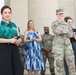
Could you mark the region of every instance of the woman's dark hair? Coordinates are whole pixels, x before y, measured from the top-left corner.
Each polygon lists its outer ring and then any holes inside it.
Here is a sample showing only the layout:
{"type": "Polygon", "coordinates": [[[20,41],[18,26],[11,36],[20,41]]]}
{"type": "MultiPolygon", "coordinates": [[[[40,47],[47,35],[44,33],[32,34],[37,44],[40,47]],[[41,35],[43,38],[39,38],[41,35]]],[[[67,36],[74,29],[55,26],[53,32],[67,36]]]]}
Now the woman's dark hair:
{"type": "Polygon", "coordinates": [[[10,7],[6,5],[2,7],[1,10],[1,15],[6,8],[10,9],[10,11],[12,11],[10,7]]]}
{"type": "Polygon", "coordinates": [[[67,20],[69,19],[73,20],[70,16],[66,16],[64,19],[65,22],[69,21],[67,20]]]}

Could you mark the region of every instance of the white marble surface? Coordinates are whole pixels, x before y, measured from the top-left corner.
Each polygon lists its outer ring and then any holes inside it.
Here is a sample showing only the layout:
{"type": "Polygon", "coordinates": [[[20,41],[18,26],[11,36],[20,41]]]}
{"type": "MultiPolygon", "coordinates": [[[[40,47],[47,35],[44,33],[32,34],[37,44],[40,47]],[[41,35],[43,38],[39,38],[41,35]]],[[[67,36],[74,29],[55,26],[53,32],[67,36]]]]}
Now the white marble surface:
{"type": "Polygon", "coordinates": [[[73,18],[74,25],[72,26],[75,27],[76,15],[75,10],[76,12],[76,1],[74,0],[58,0],[58,6],[59,8],[64,9],[64,16],[69,16],[73,18]]]}

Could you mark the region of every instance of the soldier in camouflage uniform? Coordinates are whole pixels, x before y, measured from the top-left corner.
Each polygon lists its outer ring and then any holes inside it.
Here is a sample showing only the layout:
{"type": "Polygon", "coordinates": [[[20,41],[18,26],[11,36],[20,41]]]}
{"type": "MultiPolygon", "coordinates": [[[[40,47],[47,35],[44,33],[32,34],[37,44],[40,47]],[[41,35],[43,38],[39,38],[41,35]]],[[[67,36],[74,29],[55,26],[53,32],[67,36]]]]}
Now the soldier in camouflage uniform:
{"type": "Polygon", "coordinates": [[[49,27],[44,27],[44,34],[42,36],[42,45],[41,45],[43,56],[45,68],[45,70],[41,71],[41,75],[45,75],[46,65],[46,61],[48,58],[49,64],[49,66],[51,75],[55,75],[54,70],[54,57],[52,51],[52,43],[54,36],[50,34],[49,33],[49,27]]]}
{"type": "Polygon", "coordinates": [[[55,35],[54,39],[53,40],[52,52],[54,53],[54,57],[55,61],[54,60],[55,65],[54,63],[55,67],[55,75],[65,75],[64,66],[64,56],[67,63],[69,71],[69,75],[76,75],[75,70],[75,66],[74,62],[75,64],[74,58],[74,54],[72,48],[72,44],[71,46],[70,39],[69,38],[73,36],[73,32],[71,26],[70,28],[70,24],[69,26],[66,22],[63,21],[63,10],[62,9],[58,9],[57,11],[56,9],[56,14],[58,19],[52,23],[52,28],[53,32],[55,35]]]}
{"type": "Polygon", "coordinates": [[[19,35],[20,36],[22,40],[18,45],[20,55],[22,63],[23,71],[24,73],[24,61],[25,63],[24,55],[25,51],[24,53],[24,44],[25,46],[24,41],[24,35],[20,34],[20,29],[18,29],[19,35]]]}

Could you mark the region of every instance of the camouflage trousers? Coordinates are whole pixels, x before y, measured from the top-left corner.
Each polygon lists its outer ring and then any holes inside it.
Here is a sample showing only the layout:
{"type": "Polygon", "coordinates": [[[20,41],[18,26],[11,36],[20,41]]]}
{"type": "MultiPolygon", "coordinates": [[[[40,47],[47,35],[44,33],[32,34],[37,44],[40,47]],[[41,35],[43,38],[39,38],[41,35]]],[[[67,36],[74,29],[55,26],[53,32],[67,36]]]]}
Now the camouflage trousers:
{"type": "Polygon", "coordinates": [[[52,52],[51,51],[49,52],[43,52],[45,51],[42,52],[44,61],[45,70],[41,71],[41,75],[45,75],[46,67],[46,61],[48,58],[49,64],[49,66],[51,75],[55,75],[54,68],[54,57],[52,52]]]}
{"type": "Polygon", "coordinates": [[[69,74],[70,75],[76,75],[75,71],[76,72],[75,66],[74,53],[72,49],[72,46],[70,44],[66,45],[62,45],[60,44],[56,45],[54,44],[53,50],[54,56],[55,62],[54,60],[55,70],[55,75],[65,75],[64,64],[64,57],[66,61],[68,66],[69,74]]]}
{"type": "Polygon", "coordinates": [[[24,62],[25,64],[24,54],[20,54],[21,61],[23,69],[23,74],[24,72],[24,62]]]}

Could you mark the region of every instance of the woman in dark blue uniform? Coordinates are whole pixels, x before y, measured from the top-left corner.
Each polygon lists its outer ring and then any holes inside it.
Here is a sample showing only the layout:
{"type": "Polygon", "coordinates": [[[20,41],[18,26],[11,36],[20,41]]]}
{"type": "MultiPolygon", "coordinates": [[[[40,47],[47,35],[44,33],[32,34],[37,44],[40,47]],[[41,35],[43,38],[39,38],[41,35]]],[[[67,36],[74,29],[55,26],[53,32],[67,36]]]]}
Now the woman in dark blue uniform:
{"type": "Polygon", "coordinates": [[[12,22],[10,22],[11,15],[12,11],[10,7],[8,6],[4,6],[1,8],[1,12],[2,18],[3,19],[0,23],[0,75],[23,75],[21,62],[18,49],[17,44],[17,43],[21,42],[21,39],[17,39],[18,34],[17,33],[17,29],[16,24],[15,24],[12,22]]]}
{"type": "MultiPolygon", "coordinates": [[[[74,36],[75,37],[70,38],[70,39],[74,53],[75,59],[75,68],[76,66],[76,29],[72,28],[73,30],[74,36]]],[[[68,16],[63,19],[68,23],[70,23],[68,24],[72,27],[73,23],[73,19],[70,17],[68,16]]],[[[65,64],[64,68],[65,66],[66,75],[70,75],[68,73],[68,65],[67,67],[66,63],[64,59],[64,66],[65,64]]]]}

